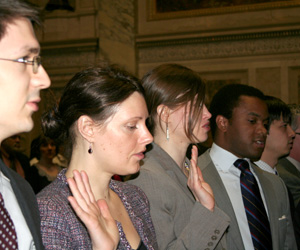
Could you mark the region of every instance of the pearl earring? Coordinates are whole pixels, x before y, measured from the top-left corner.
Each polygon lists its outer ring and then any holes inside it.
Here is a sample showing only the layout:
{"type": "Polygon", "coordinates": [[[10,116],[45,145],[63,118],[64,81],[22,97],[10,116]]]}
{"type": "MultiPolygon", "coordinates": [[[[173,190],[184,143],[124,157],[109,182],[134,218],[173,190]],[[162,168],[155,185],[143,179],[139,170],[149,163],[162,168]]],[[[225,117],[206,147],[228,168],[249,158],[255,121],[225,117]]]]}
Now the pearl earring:
{"type": "Polygon", "coordinates": [[[168,123],[166,123],[166,139],[169,141],[170,136],[169,133],[168,123]]]}

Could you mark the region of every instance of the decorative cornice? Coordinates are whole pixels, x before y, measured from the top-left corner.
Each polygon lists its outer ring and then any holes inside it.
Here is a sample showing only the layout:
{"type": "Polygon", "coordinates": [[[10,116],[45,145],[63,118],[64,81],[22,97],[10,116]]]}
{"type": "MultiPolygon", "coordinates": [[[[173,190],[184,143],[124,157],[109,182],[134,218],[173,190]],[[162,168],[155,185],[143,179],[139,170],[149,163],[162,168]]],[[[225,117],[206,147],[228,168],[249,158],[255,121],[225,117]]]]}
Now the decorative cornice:
{"type": "Polygon", "coordinates": [[[226,39],[210,40],[205,40],[201,42],[197,42],[181,44],[180,43],[164,45],[165,46],[155,46],[143,47],[139,49],[138,54],[140,63],[148,63],[157,62],[174,61],[195,60],[217,58],[228,58],[250,56],[271,55],[275,55],[291,53],[300,53],[300,36],[299,35],[287,36],[257,36],[240,39],[235,38],[235,40],[226,39]]]}
{"type": "Polygon", "coordinates": [[[64,52],[62,53],[71,52],[90,51],[94,51],[98,49],[98,42],[99,44],[98,38],[88,38],[86,39],[65,40],[59,41],[41,42],[42,54],[47,54],[55,52],[55,53],[64,52]]]}
{"type": "Polygon", "coordinates": [[[50,11],[52,12],[45,11],[43,12],[45,20],[50,19],[64,18],[64,19],[68,18],[72,18],[76,17],[78,18],[82,16],[95,16],[97,13],[98,12],[94,9],[81,9],[79,10],[74,12],[65,10],[60,10],[50,11]]]}
{"type": "Polygon", "coordinates": [[[274,31],[270,32],[250,33],[239,34],[227,35],[214,36],[200,37],[191,37],[186,36],[185,38],[170,39],[164,38],[165,39],[159,38],[155,39],[155,37],[139,39],[138,37],[136,44],[138,49],[139,48],[156,47],[180,45],[191,44],[212,43],[216,42],[239,41],[246,40],[261,39],[272,38],[289,37],[300,36],[300,29],[294,29],[296,30],[274,31]]]}

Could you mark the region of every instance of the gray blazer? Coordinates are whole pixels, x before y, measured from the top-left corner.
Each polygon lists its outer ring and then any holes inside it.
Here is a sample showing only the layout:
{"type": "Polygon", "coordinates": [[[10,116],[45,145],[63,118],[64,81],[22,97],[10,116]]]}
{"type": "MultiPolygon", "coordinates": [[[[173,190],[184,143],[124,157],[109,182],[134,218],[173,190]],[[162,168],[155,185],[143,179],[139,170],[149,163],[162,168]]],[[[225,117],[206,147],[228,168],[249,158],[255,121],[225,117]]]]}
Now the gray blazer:
{"type": "Polygon", "coordinates": [[[40,219],[39,212],[35,195],[31,187],[26,180],[25,180],[18,174],[14,171],[9,168],[0,160],[0,170],[10,181],[13,190],[20,207],[29,229],[31,233],[37,250],[41,250],[44,249],[42,242],[40,228],[40,219]]]}
{"type": "MultiPolygon", "coordinates": [[[[261,186],[264,191],[264,195],[266,202],[270,221],[270,225],[272,234],[273,250],[297,249],[294,233],[291,217],[288,196],[285,185],[281,179],[277,176],[261,170],[256,166],[252,164],[252,167],[260,182],[261,186]]],[[[228,249],[233,250],[240,250],[245,249],[243,243],[240,231],[238,226],[237,221],[231,202],[218,172],[209,154],[209,149],[198,158],[198,164],[202,171],[204,179],[209,183],[213,190],[217,206],[221,208],[226,214],[228,214],[231,220],[229,228],[226,236],[228,249]]]]}
{"type": "Polygon", "coordinates": [[[280,177],[283,179],[287,187],[288,187],[292,194],[294,200],[294,204],[296,208],[300,203],[300,173],[296,167],[287,158],[283,158],[281,159],[280,159],[276,167],[280,177]]]}
{"type": "Polygon", "coordinates": [[[229,217],[216,206],[213,213],[196,201],[187,186],[187,179],[178,166],[168,154],[153,142],[152,149],[146,155],[138,177],[130,182],[140,187],[146,194],[150,203],[150,212],[156,232],[159,248],[160,250],[169,249],[176,249],[180,250],[187,249],[191,250],[196,249],[226,249],[226,242],[225,237],[222,237],[229,224],[229,217]]]}

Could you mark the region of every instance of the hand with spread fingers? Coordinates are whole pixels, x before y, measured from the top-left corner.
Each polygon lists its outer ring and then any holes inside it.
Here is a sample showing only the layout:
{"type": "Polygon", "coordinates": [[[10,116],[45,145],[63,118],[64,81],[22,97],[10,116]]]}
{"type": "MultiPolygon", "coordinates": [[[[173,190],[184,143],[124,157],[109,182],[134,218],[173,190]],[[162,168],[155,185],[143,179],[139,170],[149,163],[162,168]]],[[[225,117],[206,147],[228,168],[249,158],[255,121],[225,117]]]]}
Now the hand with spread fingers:
{"type": "Polygon", "coordinates": [[[100,200],[96,201],[91,189],[88,178],[87,174],[83,171],[79,173],[76,169],[73,172],[74,178],[68,178],[67,181],[73,195],[68,197],[70,203],[77,215],[82,221],[85,225],[87,229],[92,240],[93,250],[109,250],[116,249],[118,245],[119,239],[119,232],[115,221],[112,217],[109,210],[108,206],[105,200],[100,200]]]}
{"type": "Polygon", "coordinates": [[[212,211],[214,210],[215,202],[213,192],[209,184],[204,181],[201,170],[200,169],[197,165],[198,151],[197,147],[194,145],[192,148],[192,153],[190,163],[191,161],[190,167],[188,181],[187,183],[195,198],[198,201],[204,206],[208,209],[212,211]]]}

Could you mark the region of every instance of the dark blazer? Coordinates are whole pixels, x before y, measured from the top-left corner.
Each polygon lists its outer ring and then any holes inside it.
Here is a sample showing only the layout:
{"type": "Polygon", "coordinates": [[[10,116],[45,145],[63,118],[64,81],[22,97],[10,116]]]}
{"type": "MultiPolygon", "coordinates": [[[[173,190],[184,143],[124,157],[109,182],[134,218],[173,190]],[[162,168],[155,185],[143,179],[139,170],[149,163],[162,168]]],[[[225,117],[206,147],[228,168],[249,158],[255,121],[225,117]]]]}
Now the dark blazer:
{"type": "Polygon", "coordinates": [[[300,173],[298,169],[286,158],[283,158],[278,161],[276,168],[278,172],[280,177],[282,178],[290,192],[291,209],[292,215],[295,234],[297,243],[298,249],[300,249],[300,173]]]}
{"type": "Polygon", "coordinates": [[[27,181],[14,171],[9,168],[4,164],[2,160],[0,160],[0,169],[3,174],[10,180],[11,185],[24,217],[27,223],[29,229],[31,233],[37,250],[41,250],[44,249],[42,242],[40,228],[40,219],[39,212],[35,195],[31,187],[27,181]]]}
{"type": "Polygon", "coordinates": [[[150,212],[156,232],[158,244],[160,250],[170,249],[175,250],[181,250],[186,249],[190,250],[209,249],[231,249],[226,247],[226,240],[223,236],[229,224],[229,217],[216,206],[213,213],[196,201],[191,192],[187,186],[187,178],[180,169],[173,159],[162,149],[154,143],[152,143],[152,149],[146,155],[138,177],[129,182],[140,187],[146,194],[150,203],[150,212]]]}
{"type": "Polygon", "coordinates": [[[296,167],[287,158],[283,158],[279,160],[277,165],[276,168],[279,174],[279,175],[284,181],[287,187],[288,187],[292,194],[294,202],[295,207],[297,207],[300,203],[300,173],[296,167]]]}
{"type": "MultiPolygon", "coordinates": [[[[265,200],[267,205],[272,235],[273,250],[297,249],[294,233],[291,217],[287,190],[283,181],[279,177],[262,170],[256,166],[252,164],[252,166],[258,178],[264,193],[265,200]]],[[[245,250],[235,214],[231,202],[221,178],[209,154],[209,150],[208,150],[198,158],[198,166],[201,168],[204,179],[209,183],[213,190],[217,206],[219,207],[230,217],[231,221],[227,235],[226,233],[228,250],[245,250]]]]}

